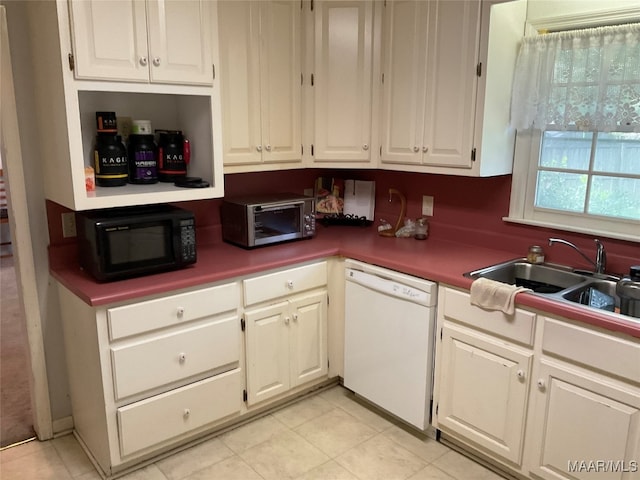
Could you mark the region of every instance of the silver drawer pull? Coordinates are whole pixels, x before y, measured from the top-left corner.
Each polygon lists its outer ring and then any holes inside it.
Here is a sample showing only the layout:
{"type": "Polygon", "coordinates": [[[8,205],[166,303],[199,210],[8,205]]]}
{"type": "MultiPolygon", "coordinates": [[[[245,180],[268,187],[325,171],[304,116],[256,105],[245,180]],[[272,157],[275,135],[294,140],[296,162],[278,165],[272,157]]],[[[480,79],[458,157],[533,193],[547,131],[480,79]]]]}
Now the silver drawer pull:
{"type": "Polygon", "coordinates": [[[186,354],[184,353],[180,353],[179,356],[179,362],[182,364],[184,364],[186,360],[186,354]]]}

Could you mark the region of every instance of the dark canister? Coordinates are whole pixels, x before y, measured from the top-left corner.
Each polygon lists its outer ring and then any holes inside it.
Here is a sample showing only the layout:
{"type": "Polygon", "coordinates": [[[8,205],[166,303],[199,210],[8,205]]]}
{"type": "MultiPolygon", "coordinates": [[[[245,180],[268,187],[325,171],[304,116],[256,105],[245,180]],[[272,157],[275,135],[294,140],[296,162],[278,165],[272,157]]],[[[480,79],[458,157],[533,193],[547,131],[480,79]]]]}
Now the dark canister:
{"type": "Polygon", "coordinates": [[[165,182],[174,182],[187,175],[187,167],[190,155],[189,142],[185,140],[181,131],[158,131],[159,135],[158,146],[158,176],[160,181],[165,182]]]}
{"type": "Polygon", "coordinates": [[[127,184],[128,174],[127,152],[122,140],[121,136],[111,133],[98,133],[96,137],[96,142],[94,152],[94,164],[96,185],[106,187],[121,186],[127,184]]]}
{"type": "Polygon", "coordinates": [[[133,133],[129,135],[128,144],[128,163],[129,183],[138,184],[147,184],[158,182],[157,155],[157,147],[152,134],[135,134],[133,133]]]}

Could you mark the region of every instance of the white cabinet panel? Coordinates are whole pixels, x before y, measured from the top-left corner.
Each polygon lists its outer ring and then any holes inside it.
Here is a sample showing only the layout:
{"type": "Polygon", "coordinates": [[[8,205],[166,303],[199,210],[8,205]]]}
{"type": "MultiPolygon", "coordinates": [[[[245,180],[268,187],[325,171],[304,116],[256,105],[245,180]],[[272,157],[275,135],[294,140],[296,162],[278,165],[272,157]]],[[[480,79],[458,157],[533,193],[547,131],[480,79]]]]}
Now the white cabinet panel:
{"type": "Polygon", "coordinates": [[[103,79],[137,81],[148,81],[149,77],[146,14],[146,3],[134,0],[118,1],[103,1],[69,0],[69,7],[72,19],[73,37],[73,45],[75,57],[75,76],[80,79],[103,79]]]}
{"type": "Polygon", "coordinates": [[[312,264],[281,271],[247,279],[243,281],[244,289],[244,302],[246,306],[281,297],[301,292],[326,285],[327,281],[327,262],[320,262],[312,264]]]}
{"type": "Polygon", "coordinates": [[[290,319],[287,302],[282,302],[274,305],[245,312],[247,353],[247,377],[248,401],[250,405],[284,392],[290,388],[289,358],[289,335],[288,326],[290,319]]]}
{"type": "Polygon", "coordinates": [[[485,449],[517,465],[522,461],[526,411],[533,352],[492,338],[465,328],[445,323],[442,332],[439,356],[439,394],[437,402],[437,421],[440,428],[459,434],[485,449]]]}
{"type": "Polygon", "coordinates": [[[209,2],[201,0],[118,0],[71,0],[70,4],[75,60],[75,76],[79,79],[86,79],[211,85],[213,80],[211,40],[211,15],[209,2]]]}
{"type": "Polygon", "coordinates": [[[533,430],[532,445],[533,455],[531,472],[538,478],[549,479],[590,479],[595,475],[599,478],[619,480],[637,478],[638,472],[633,463],[640,457],[640,390],[630,386],[581,373],[569,367],[542,361],[536,376],[538,387],[534,389],[535,408],[531,423],[533,430]],[[598,467],[589,464],[593,461],[611,462],[598,467]]]}
{"type": "Polygon", "coordinates": [[[147,0],[150,77],[152,82],[184,84],[211,84],[213,79],[213,71],[211,49],[211,2],[204,0],[147,0]]]}
{"type": "Polygon", "coordinates": [[[228,0],[219,2],[221,74],[224,163],[227,167],[301,161],[301,9],[299,3],[283,0],[273,0],[261,2],[241,2],[228,0]]]}
{"type": "Polygon", "coordinates": [[[119,443],[121,455],[126,456],[180,435],[195,431],[200,428],[240,411],[242,404],[242,372],[238,369],[193,384],[117,409],[119,443]]]}
{"type": "Polygon", "coordinates": [[[323,376],[327,374],[328,367],[327,360],[327,295],[325,291],[294,298],[290,303],[292,323],[290,347],[291,351],[291,377],[294,385],[299,385],[323,376]]]}
{"type": "Polygon", "coordinates": [[[319,0],[314,3],[315,24],[314,85],[314,161],[368,162],[370,158],[371,136],[373,24],[374,2],[366,1],[329,1],[319,0]]]}
{"type": "Polygon", "coordinates": [[[240,299],[239,284],[232,283],[175,295],[169,295],[161,298],[110,308],[107,311],[110,340],[116,340],[170,326],[181,325],[193,320],[237,309],[240,299]]]}
{"type": "Polygon", "coordinates": [[[138,393],[225,366],[229,369],[237,367],[240,357],[239,321],[235,313],[232,317],[221,319],[201,326],[171,331],[164,335],[160,335],[131,344],[111,346],[114,387],[116,400],[138,393]]]}

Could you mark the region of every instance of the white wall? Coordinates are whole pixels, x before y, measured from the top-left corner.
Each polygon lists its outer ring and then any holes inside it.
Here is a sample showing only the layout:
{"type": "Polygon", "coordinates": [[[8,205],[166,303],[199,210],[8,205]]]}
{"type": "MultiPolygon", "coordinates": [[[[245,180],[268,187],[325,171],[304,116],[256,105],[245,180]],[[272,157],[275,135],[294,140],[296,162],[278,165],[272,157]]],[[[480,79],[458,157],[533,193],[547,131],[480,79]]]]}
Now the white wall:
{"type": "Polygon", "coordinates": [[[30,51],[38,45],[32,45],[26,13],[29,2],[14,0],[0,0],[6,6],[19,129],[20,133],[23,165],[27,196],[27,204],[24,218],[16,218],[15,222],[28,221],[31,230],[34,262],[43,336],[52,420],[61,419],[71,414],[67,375],[62,332],[62,327],[56,290],[52,287],[49,276],[48,251],[49,240],[42,173],[42,162],[46,161],[46,145],[39,145],[34,103],[34,87],[31,74],[30,51]]]}

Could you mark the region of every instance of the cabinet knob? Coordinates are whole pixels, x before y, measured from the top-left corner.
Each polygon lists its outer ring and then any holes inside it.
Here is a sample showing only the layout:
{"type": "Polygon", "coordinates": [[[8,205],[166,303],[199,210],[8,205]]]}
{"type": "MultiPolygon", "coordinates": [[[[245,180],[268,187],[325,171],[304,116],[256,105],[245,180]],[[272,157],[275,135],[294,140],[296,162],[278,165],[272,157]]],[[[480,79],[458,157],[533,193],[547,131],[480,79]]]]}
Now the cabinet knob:
{"type": "Polygon", "coordinates": [[[139,62],[141,66],[146,67],[148,65],[148,61],[147,57],[143,56],[139,58],[139,62]]]}
{"type": "Polygon", "coordinates": [[[428,147],[424,146],[422,148],[422,152],[425,153],[429,152],[428,151],[428,147]]]}
{"type": "Polygon", "coordinates": [[[289,325],[290,321],[290,317],[289,316],[285,316],[284,321],[286,325],[289,325]]]}
{"type": "Polygon", "coordinates": [[[292,317],[295,323],[296,321],[297,323],[298,318],[298,314],[296,313],[295,312],[292,316],[292,317]]]}
{"type": "Polygon", "coordinates": [[[179,355],[179,362],[182,364],[184,364],[186,360],[186,354],[182,352],[179,355]]]}
{"type": "Polygon", "coordinates": [[[153,61],[153,65],[157,67],[160,66],[161,61],[159,57],[154,57],[152,63],[153,61]]]}
{"type": "Polygon", "coordinates": [[[517,378],[520,380],[524,380],[525,378],[525,374],[524,370],[520,369],[517,372],[517,378]]]}
{"type": "Polygon", "coordinates": [[[183,416],[186,420],[190,415],[190,413],[191,413],[189,408],[185,408],[183,412],[183,416]]]}
{"type": "Polygon", "coordinates": [[[262,146],[260,145],[259,144],[256,148],[257,151],[260,152],[262,151],[262,146]]]}
{"type": "Polygon", "coordinates": [[[294,284],[292,280],[288,280],[286,286],[288,287],[286,288],[292,289],[294,288],[294,284]]]}
{"type": "Polygon", "coordinates": [[[181,318],[184,316],[184,311],[185,311],[184,307],[180,306],[178,307],[176,312],[178,317],[181,318]]]}
{"type": "Polygon", "coordinates": [[[367,151],[369,149],[369,145],[368,144],[364,144],[362,148],[363,148],[363,150],[367,151]]]}
{"type": "Polygon", "coordinates": [[[271,150],[271,145],[267,144],[265,148],[269,153],[271,150]]]}
{"type": "Polygon", "coordinates": [[[418,151],[419,153],[420,149],[418,146],[414,146],[413,149],[413,151],[417,153],[418,151]]]}
{"type": "Polygon", "coordinates": [[[538,379],[537,384],[537,385],[540,390],[544,390],[546,388],[546,384],[544,379],[538,379]]]}

